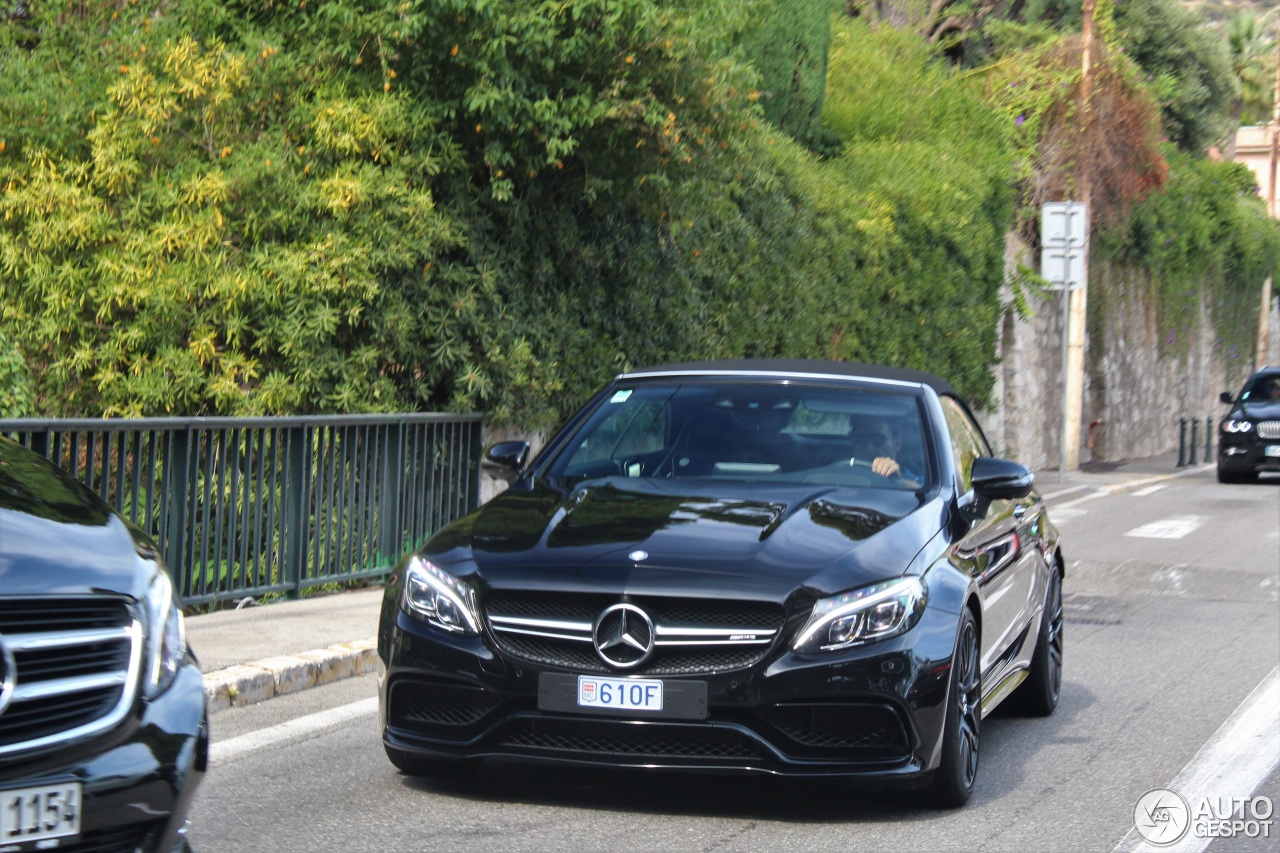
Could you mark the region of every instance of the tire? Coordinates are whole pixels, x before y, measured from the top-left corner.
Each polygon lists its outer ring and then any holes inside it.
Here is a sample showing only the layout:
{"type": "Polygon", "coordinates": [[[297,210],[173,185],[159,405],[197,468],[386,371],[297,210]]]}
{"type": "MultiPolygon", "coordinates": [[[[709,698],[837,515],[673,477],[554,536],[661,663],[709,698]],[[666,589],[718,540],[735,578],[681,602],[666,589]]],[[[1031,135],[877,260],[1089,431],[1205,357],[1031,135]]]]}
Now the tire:
{"type": "Polygon", "coordinates": [[[980,740],[981,694],[980,650],[977,626],[972,614],[967,607],[962,611],[952,663],[951,684],[945,716],[941,760],[928,786],[922,792],[926,803],[937,808],[956,808],[965,804],[972,796],[977,776],[980,740]]]}
{"type": "Polygon", "coordinates": [[[418,777],[443,778],[462,778],[474,772],[476,764],[460,760],[443,759],[424,756],[383,744],[388,759],[402,774],[418,777]]]}
{"type": "Polygon", "coordinates": [[[1055,564],[1052,569],[1035,650],[1031,662],[1028,676],[1010,698],[1012,709],[1030,716],[1049,716],[1056,709],[1061,689],[1064,651],[1064,625],[1062,597],[1062,577],[1055,564]]]}
{"type": "Polygon", "coordinates": [[[1258,471],[1243,471],[1237,472],[1225,471],[1220,465],[1217,470],[1217,479],[1219,483],[1232,484],[1253,483],[1258,480],[1258,471]]]}

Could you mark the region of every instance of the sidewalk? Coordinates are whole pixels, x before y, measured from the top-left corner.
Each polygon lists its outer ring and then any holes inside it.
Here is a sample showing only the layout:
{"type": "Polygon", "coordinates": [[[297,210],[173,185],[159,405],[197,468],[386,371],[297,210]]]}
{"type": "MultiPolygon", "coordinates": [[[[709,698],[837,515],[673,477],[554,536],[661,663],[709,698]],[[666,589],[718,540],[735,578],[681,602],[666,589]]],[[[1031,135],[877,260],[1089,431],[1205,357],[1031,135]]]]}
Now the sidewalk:
{"type": "MultiPolygon", "coordinates": [[[[250,704],[352,676],[373,672],[376,668],[376,632],[384,594],[382,589],[367,589],[190,616],[186,620],[188,640],[200,660],[210,711],[250,704]]],[[[1036,472],[1036,486],[1050,507],[1092,493],[1132,490],[1204,469],[1204,464],[1177,468],[1177,452],[1120,463],[1089,464],[1062,477],[1054,470],[1036,472]]]]}

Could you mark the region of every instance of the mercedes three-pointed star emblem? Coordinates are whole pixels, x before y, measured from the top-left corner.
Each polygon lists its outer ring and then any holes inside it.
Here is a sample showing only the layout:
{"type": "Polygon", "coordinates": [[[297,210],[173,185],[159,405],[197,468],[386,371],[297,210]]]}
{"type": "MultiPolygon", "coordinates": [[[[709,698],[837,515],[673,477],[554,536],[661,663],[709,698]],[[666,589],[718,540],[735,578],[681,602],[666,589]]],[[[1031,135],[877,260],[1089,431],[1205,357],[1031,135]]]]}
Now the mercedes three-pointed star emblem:
{"type": "Polygon", "coordinates": [[[652,654],[655,644],[655,631],[652,621],[644,611],[632,604],[620,603],[607,608],[597,619],[593,631],[593,642],[597,655],[608,665],[617,669],[631,669],[644,663],[652,654]]]}

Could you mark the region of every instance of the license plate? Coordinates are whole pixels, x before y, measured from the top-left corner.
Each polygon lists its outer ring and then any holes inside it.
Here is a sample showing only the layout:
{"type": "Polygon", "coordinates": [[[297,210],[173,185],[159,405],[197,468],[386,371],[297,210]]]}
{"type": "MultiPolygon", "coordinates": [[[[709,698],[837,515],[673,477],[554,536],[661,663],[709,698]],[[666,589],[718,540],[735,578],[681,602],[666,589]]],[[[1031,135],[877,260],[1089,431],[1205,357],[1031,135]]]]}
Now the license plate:
{"type": "Polygon", "coordinates": [[[661,711],[663,707],[663,681],[657,680],[606,678],[591,676],[578,676],[577,705],[584,708],[608,708],[622,710],[651,711],[661,711]]]}
{"type": "Polygon", "coordinates": [[[615,718],[679,720],[704,720],[708,718],[708,684],[704,681],[679,679],[665,680],[544,672],[538,676],[538,707],[540,711],[561,714],[595,715],[615,718]]]}
{"type": "Polygon", "coordinates": [[[80,831],[81,808],[81,786],[79,782],[65,782],[56,784],[0,791],[0,847],[12,844],[23,844],[78,835],[80,831]]]}
{"type": "Polygon", "coordinates": [[[1265,449],[1265,455],[1269,457],[1280,457],[1280,445],[1268,445],[1265,449]]]}

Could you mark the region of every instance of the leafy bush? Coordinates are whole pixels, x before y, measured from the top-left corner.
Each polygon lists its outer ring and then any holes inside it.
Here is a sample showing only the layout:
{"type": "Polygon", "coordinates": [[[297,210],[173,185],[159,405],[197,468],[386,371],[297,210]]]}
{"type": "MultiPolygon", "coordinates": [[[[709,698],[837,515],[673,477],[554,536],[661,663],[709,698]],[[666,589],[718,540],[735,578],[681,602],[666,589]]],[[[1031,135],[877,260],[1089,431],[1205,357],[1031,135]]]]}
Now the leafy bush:
{"type": "Polygon", "coordinates": [[[1142,269],[1154,290],[1157,315],[1163,346],[1174,352],[1184,351],[1202,294],[1211,307],[1220,347],[1247,361],[1255,345],[1260,287],[1280,262],[1280,228],[1269,218],[1256,191],[1254,175],[1246,166],[1194,157],[1169,147],[1170,178],[1166,187],[1136,206],[1124,226],[1103,231],[1094,245],[1100,258],[1142,269]]]}

